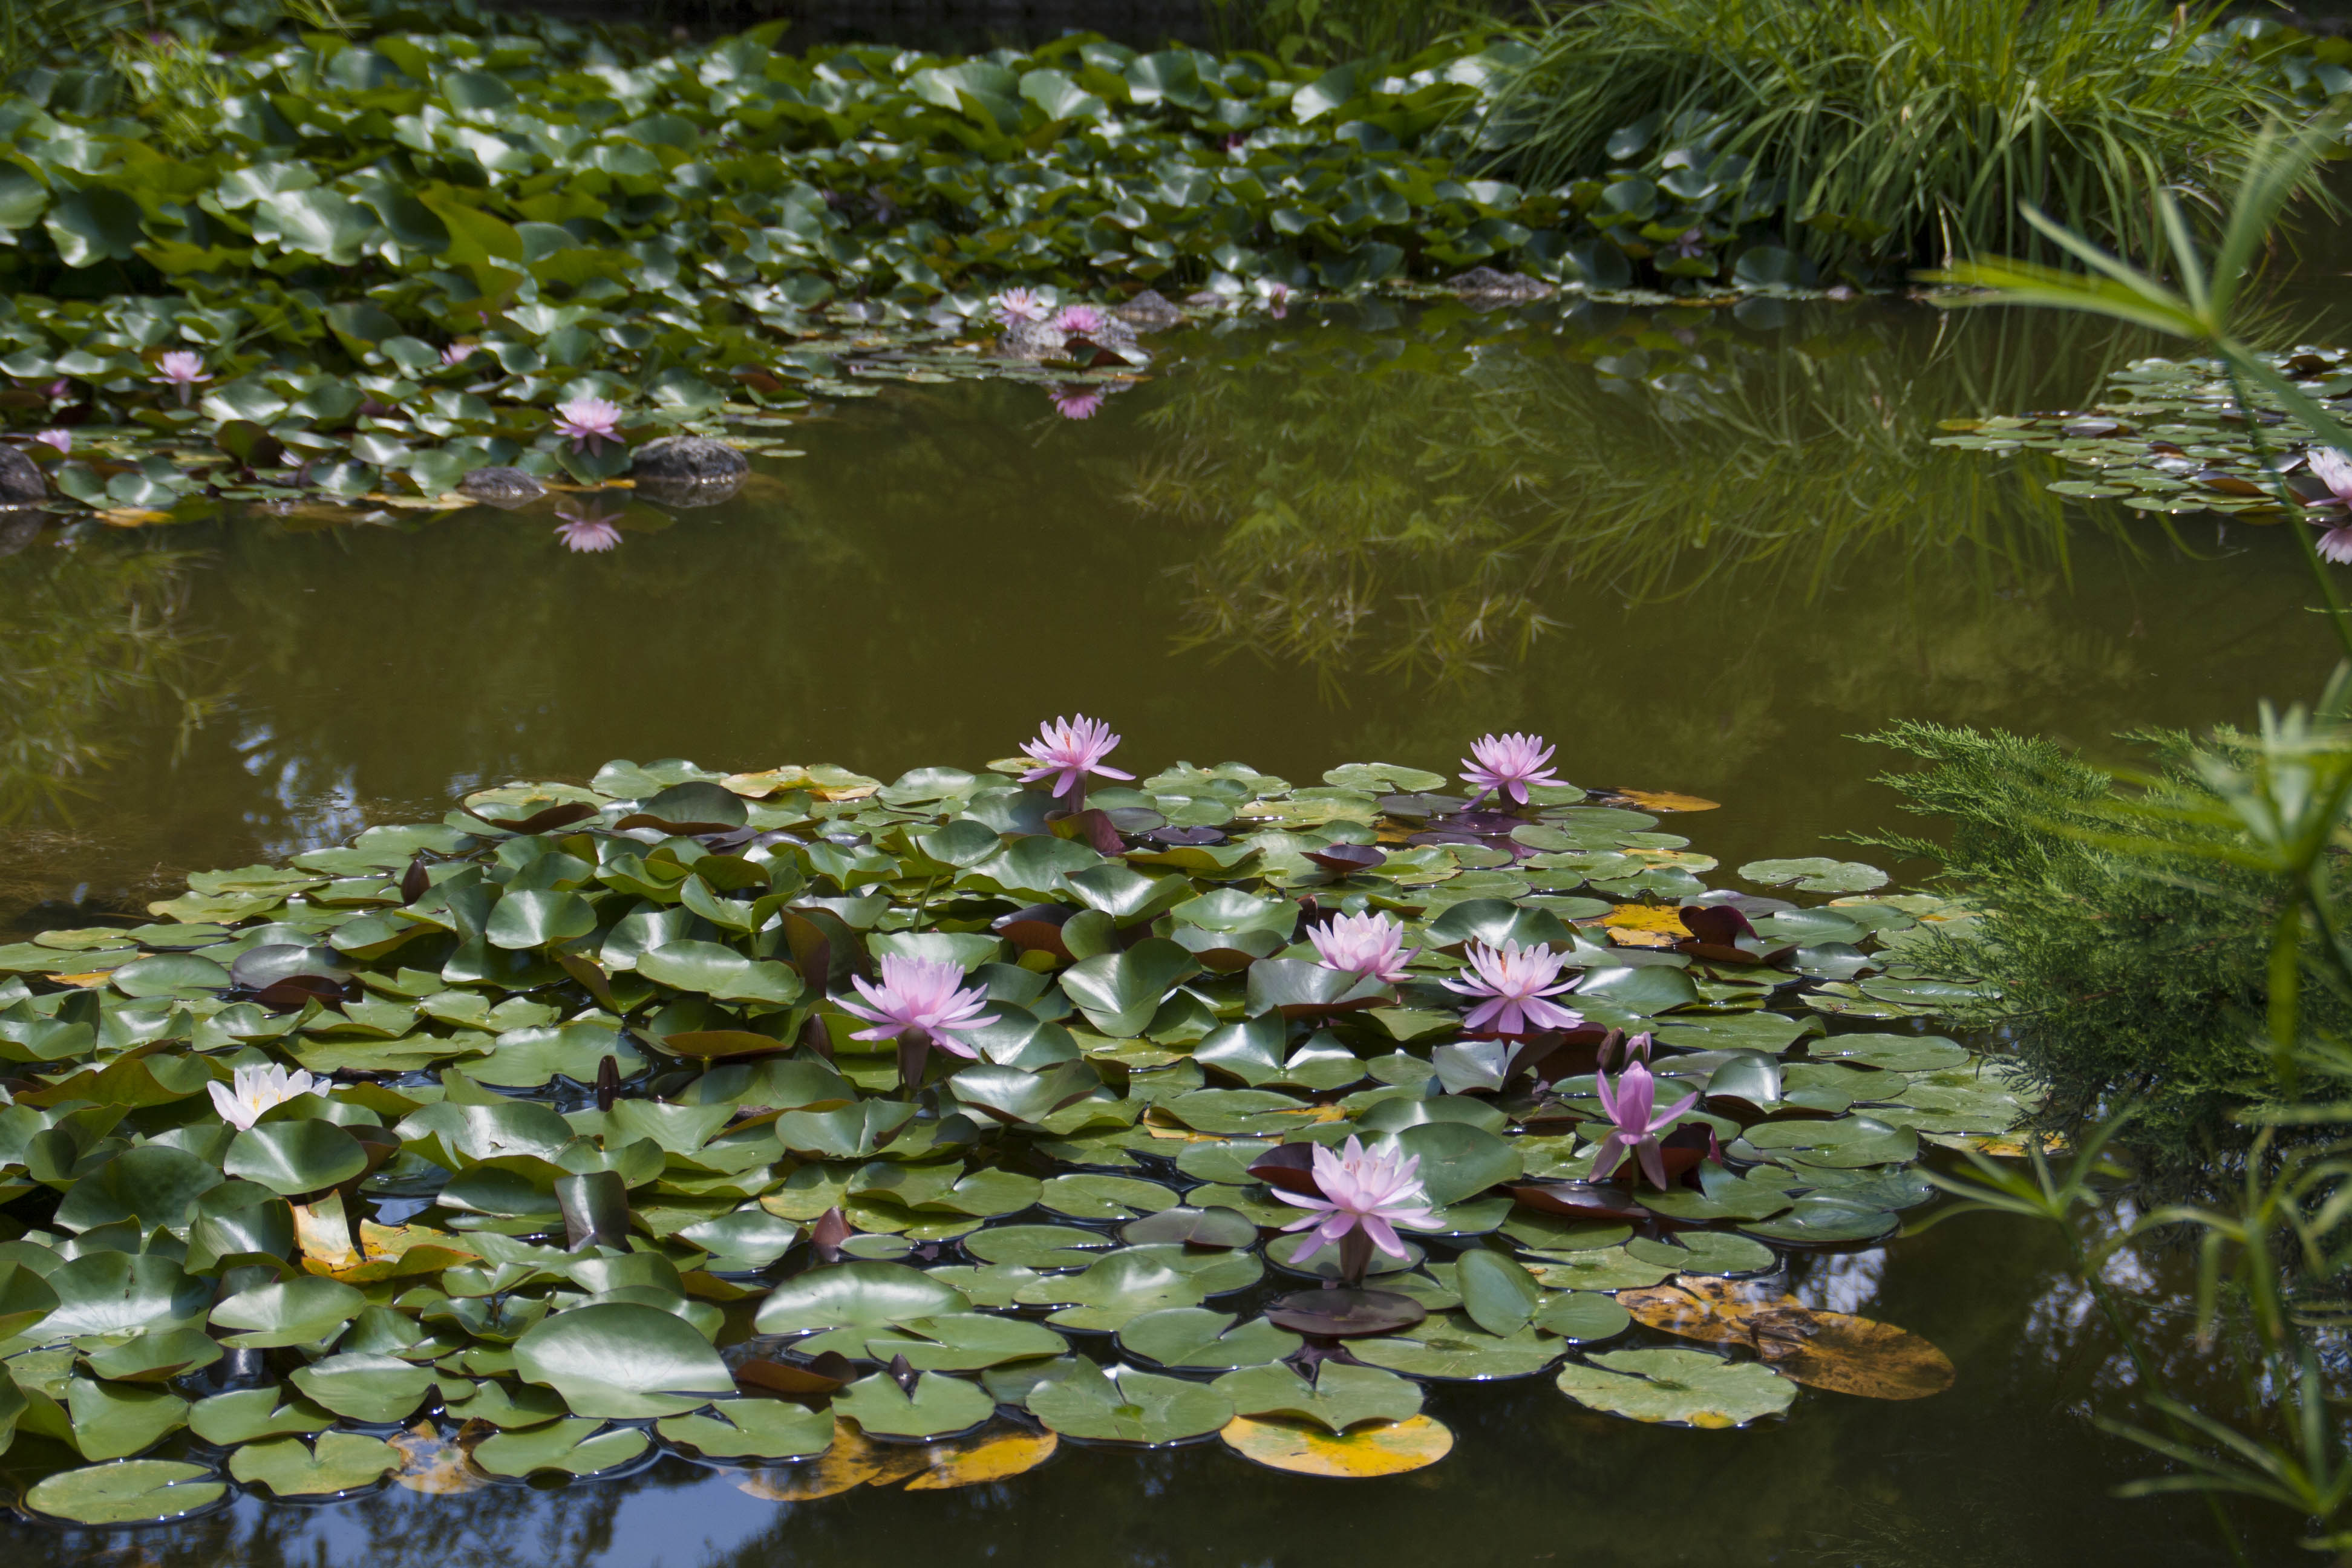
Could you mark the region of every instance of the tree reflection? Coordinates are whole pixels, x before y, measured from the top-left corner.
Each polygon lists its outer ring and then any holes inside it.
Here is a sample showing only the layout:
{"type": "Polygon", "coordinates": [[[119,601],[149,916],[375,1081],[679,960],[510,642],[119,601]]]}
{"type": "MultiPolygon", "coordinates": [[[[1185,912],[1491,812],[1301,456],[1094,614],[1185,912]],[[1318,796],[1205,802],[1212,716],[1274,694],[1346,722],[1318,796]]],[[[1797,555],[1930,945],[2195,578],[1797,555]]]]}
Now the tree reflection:
{"type": "MultiPolygon", "coordinates": [[[[2063,579],[2071,565],[2064,504],[2042,486],[2059,470],[2042,454],[2008,466],[1930,445],[1941,418],[2085,399],[2134,346],[2116,335],[1990,319],[1955,321],[1916,310],[1806,314],[1829,331],[1753,331],[1728,310],[1585,306],[1481,314],[1447,302],[1406,327],[1384,309],[1244,346],[1224,342],[1149,419],[1160,440],[1131,489],[1141,509],[1203,533],[1207,546],[1178,573],[1187,598],[1187,646],[1313,667],[1330,682],[1354,669],[1446,682],[1494,672],[1558,629],[1561,598],[1573,590],[1653,608],[1731,584],[1744,604],[1816,605],[1870,557],[1873,580],[1931,608],[1975,610],[2004,590],[2063,579]]],[[[2090,524],[2122,538],[2129,514],[2095,508],[2090,524]]]]}

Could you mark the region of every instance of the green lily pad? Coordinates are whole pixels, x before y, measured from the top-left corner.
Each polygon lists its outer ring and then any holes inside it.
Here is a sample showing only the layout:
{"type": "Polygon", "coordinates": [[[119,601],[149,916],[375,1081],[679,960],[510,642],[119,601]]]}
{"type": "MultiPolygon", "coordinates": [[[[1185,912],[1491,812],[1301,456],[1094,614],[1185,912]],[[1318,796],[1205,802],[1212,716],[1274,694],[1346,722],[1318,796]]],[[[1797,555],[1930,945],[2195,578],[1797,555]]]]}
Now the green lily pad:
{"type": "Polygon", "coordinates": [[[1032,1414],[1060,1436],[1097,1442],[1156,1447],[1205,1436],[1223,1428],[1234,1414],[1231,1401],[1212,1386],[1117,1366],[1108,1373],[1080,1357],[1028,1390],[1024,1403],[1032,1414]]]}
{"type": "Polygon", "coordinates": [[[244,1445],[230,1457],[230,1473],[240,1482],[262,1487],[278,1497],[334,1495],[371,1486],[404,1462],[400,1450],[378,1437],[345,1432],[324,1432],[310,1442],[298,1436],[285,1436],[244,1445]]]}
{"type": "Polygon", "coordinates": [[[1017,1225],[985,1228],[962,1238],[965,1249],[986,1263],[1014,1265],[1040,1270],[1083,1268],[1118,1245],[1117,1239],[1102,1233],[1071,1226],[1039,1225],[1017,1225]]]}
{"type": "Polygon", "coordinates": [[[352,1319],[367,1304],[364,1293],[352,1286],[316,1277],[301,1277],[241,1292],[222,1301],[211,1313],[211,1321],[220,1328],[241,1331],[226,1336],[223,1342],[233,1348],[263,1348],[314,1342],[352,1319]]]}
{"type": "Polygon", "coordinates": [[[1717,1231],[1686,1230],[1676,1233],[1671,1240],[1635,1239],[1626,1245],[1627,1254],[1639,1260],[1666,1268],[1678,1274],[1743,1274],[1765,1270],[1776,1266],[1777,1256],[1770,1247],[1740,1236],[1717,1231]]]}
{"type": "Polygon", "coordinates": [[[204,1466],[179,1461],[154,1459],[130,1459],[53,1473],[34,1484],[25,1496],[27,1506],[38,1513],[80,1524],[97,1526],[131,1524],[179,1518],[208,1509],[226,1496],[228,1486],[204,1466]]]}
{"type": "Polygon", "coordinates": [[[1623,1247],[1594,1248],[1548,1258],[1534,1265],[1534,1279],[1548,1290],[1604,1291],[1643,1288],[1657,1284],[1668,1275],[1668,1268],[1634,1258],[1623,1247]]]}
{"type": "Polygon", "coordinates": [[[1157,1364],[1176,1369],[1224,1371],[1282,1361],[1298,1350],[1302,1338],[1257,1317],[1235,1328],[1234,1316],[1201,1308],[1175,1308],[1147,1313],[1128,1321],[1116,1333],[1122,1352],[1157,1364]]]}
{"type": "Polygon", "coordinates": [[[646,1432],[631,1427],[611,1428],[601,1419],[572,1417],[523,1431],[504,1431],[484,1440],[472,1449],[472,1462],[489,1474],[520,1478],[546,1471],[584,1476],[617,1468],[642,1457],[651,1445],[646,1432]]]}
{"type": "Polygon", "coordinates": [[[677,1415],[735,1389],[732,1377],[708,1340],[686,1321],[658,1307],[613,1300],[551,1314],[514,1342],[517,1369],[525,1381],[553,1386],[578,1415],[621,1419],[677,1415]]]}
{"type": "Polygon", "coordinates": [[[1504,1337],[1483,1331],[1464,1311],[1452,1311],[1433,1316],[1405,1334],[1349,1342],[1349,1352],[1361,1361],[1412,1377],[1438,1381],[1495,1381],[1533,1375],[1552,1365],[1568,1349],[1561,1338],[1527,1327],[1504,1337]]]}
{"type": "Polygon", "coordinates": [[[1649,1423],[1672,1423],[1712,1429],[1732,1427],[1785,1411],[1794,1398],[1795,1385],[1759,1363],[1735,1363],[1701,1352],[1672,1348],[1599,1352],[1562,1369],[1556,1381],[1562,1393],[1589,1407],[1649,1423]]]}
{"type": "Polygon", "coordinates": [[[1759,860],[1741,865],[1737,873],[1743,879],[1765,886],[1791,886],[1804,892],[1849,894],[1871,891],[1885,885],[1889,879],[1882,869],[1865,863],[1833,860],[1821,856],[1794,858],[1759,860]]]}
{"type": "Polygon", "coordinates": [[[399,1422],[415,1413],[440,1380],[432,1368],[416,1366],[386,1355],[355,1352],[333,1354],[293,1372],[292,1380],[299,1390],[316,1404],[349,1419],[373,1424],[399,1422]]]}
{"type": "Polygon", "coordinates": [[[845,1330],[825,1333],[797,1347],[811,1355],[844,1347],[839,1342],[846,1336],[862,1336],[862,1351],[851,1353],[887,1364],[902,1355],[915,1370],[928,1372],[971,1372],[1013,1361],[1063,1355],[1070,1349],[1063,1337],[1043,1325],[1020,1319],[982,1313],[955,1313],[910,1320],[885,1331],[845,1330]]]}
{"type": "Polygon", "coordinates": [[[1127,1220],[1175,1206],[1179,1201],[1176,1193],[1157,1184],[1112,1174],[1080,1173],[1052,1177],[1043,1183],[1037,1204],[1049,1211],[1073,1218],[1111,1221],[1127,1220]]]}
{"type": "Polygon", "coordinates": [[[887,1372],[852,1383],[834,1396],[834,1414],[855,1420],[863,1432],[882,1437],[934,1438],[960,1435],[981,1426],[994,1415],[995,1400],[977,1384],[940,1373],[920,1373],[910,1394],[887,1372]]]}
{"type": "Polygon", "coordinates": [[[1225,1373],[1208,1385],[1229,1398],[1236,1414],[1246,1416],[1282,1416],[1315,1423],[1336,1434],[1364,1422],[1406,1420],[1421,1412],[1422,1392],[1415,1384],[1382,1369],[1327,1361],[1318,1365],[1312,1384],[1286,1365],[1256,1366],[1225,1373]]]}
{"type": "Polygon", "coordinates": [[[1587,1291],[1571,1291],[1548,1297],[1532,1320],[1537,1328],[1571,1342],[1589,1342],[1608,1339],[1626,1330],[1632,1320],[1629,1312],[1611,1296],[1587,1291]]]}
{"type": "Polygon", "coordinates": [[[1463,1314],[1488,1335],[1505,1338],[1518,1334],[1528,1326],[1541,1302],[1542,1292],[1526,1268],[1498,1253],[1475,1248],[1462,1252],[1453,1268],[1463,1314]]]}
{"type": "Polygon", "coordinates": [[[190,1429],[204,1441],[224,1447],[275,1436],[312,1435],[332,1426],[334,1415],[306,1400],[288,1397],[274,1385],[220,1394],[195,1402],[190,1408],[187,1419],[190,1429]]]}
{"type": "Polygon", "coordinates": [[[891,1262],[857,1261],[810,1270],[776,1288],[761,1304],[754,1322],[761,1333],[790,1333],[803,1331],[852,1326],[881,1330],[908,1320],[964,1311],[970,1305],[961,1293],[917,1269],[891,1262]]]}
{"type": "Polygon", "coordinates": [[[708,1413],[667,1417],[656,1423],[656,1430],[663,1439],[709,1458],[778,1459],[811,1458],[827,1451],[835,1440],[835,1421],[831,1410],[814,1410],[784,1400],[749,1398],[716,1400],[708,1413]]]}

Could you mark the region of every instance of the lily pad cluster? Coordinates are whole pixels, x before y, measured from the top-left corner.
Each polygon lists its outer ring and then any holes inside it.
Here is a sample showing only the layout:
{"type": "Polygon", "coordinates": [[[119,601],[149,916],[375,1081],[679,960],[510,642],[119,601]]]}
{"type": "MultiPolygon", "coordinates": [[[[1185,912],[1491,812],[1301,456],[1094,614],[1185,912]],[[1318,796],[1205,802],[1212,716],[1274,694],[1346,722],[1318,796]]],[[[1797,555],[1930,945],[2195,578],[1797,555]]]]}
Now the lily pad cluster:
{"type": "MultiPolygon", "coordinates": [[[[1357,63],[1319,74],[1254,54],[1141,53],[1091,38],[961,59],[875,47],[778,53],[778,26],[670,53],[542,18],[377,0],[360,36],[282,30],[195,31],[118,58],[21,72],[0,101],[0,373],[17,436],[142,427],[148,444],[59,466],[58,489],[107,509],[161,509],[194,487],[225,494],[256,483],[430,500],[474,468],[518,464],[585,481],[626,473],[628,443],[681,428],[716,435],[845,391],[844,329],[886,349],[894,331],[919,337],[910,379],[966,372],[993,329],[988,300],[1015,284],[1069,300],[1155,293],[1230,306],[1486,268],[1504,287],[1627,286],[1638,262],[1679,289],[1797,282],[1795,258],[1749,243],[1775,204],[1711,146],[1649,122],[1627,132],[1608,177],[1543,192],[1474,176],[1467,133],[1522,46],[1466,40],[1385,72],[1357,63]],[[582,397],[615,404],[628,437],[614,449],[555,438],[556,410],[582,397]]],[[[1118,363],[1091,353],[1057,379],[1118,363]]]]}
{"type": "Polygon", "coordinates": [[[1019,760],[875,779],[826,764],[730,773],[675,761],[607,763],[588,784],[521,784],[474,793],[439,822],[372,827],[346,846],[194,877],[146,922],[52,931],[0,950],[0,1414],[32,1517],[99,1525],[190,1515],[245,1490],[282,1498],[627,1473],[668,1454],[734,1471],[759,1496],[807,1499],[862,1485],[960,1486],[1026,1469],[1066,1441],[1142,1447],[1218,1439],[1251,1460],[1318,1475],[1392,1474],[1442,1458],[1452,1436],[1422,1408],[1425,1384],[1551,1375],[1568,1399],[1635,1419],[1731,1427],[1789,1409],[1801,1385],[1891,1398],[1935,1393],[1950,1366],[1902,1330],[1804,1310],[1772,1283],[1791,1252],[1878,1243],[1932,1193],[1916,1168],[1924,1141],[1982,1142],[2027,1109],[2002,1067],[1908,1023],[1956,994],[1906,964],[1910,943],[1966,910],[1835,860],[1751,862],[1736,890],[1657,814],[1710,802],[1553,784],[1474,805],[1434,772],[1382,763],[1340,765],[1303,785],[1231,762],[1057,797],[1018,784],[1019,760]],[[1294,1232],[1318,1147],[1349,1140],[1411,1157],[1433,1215],[1356,1289],[1294,1232]],[[908,1052],[844,1004],[886,959],[944,961],[988,999],[969,1058],[908,1052]],[[1505,1036],[1465,1033],[1464,955],[1505,943],[1564,955],[1576,1025],[1505,1036]],[[1696,1100],[1663,1134],[1664,1187],[1623,1167],[1590,1179],[1607,1121],[1596,1076],[1646,1048],[1664,1096],[1696,1100]],[[1394,919],[1414,949],[1394,984],[1325,966],[1311,933],[1339,913],[1394,919]]]}
{"type": "MultiPolygon", "coordinates": [[[[2048,451],[2089,472],[2048,484],[2054,492],[2083,499],[2113,499],[2137,510],[2164,514],[2202,511],[2283,516],[2279,480],[2295,501],[2330,500],[2330,488],[2309,470],[2309,433],[2257,387],[2245,387],[2249,403],[2242,406],[2218,359],[2141,359],[2114,376],[2112,396],[2090,408],[1946,420],[1933,444],[2001,453],[2029,449],[2048,451]]],[[[2352,412],[2352,350],[2305,347],[2273,358],[2282,374],[2303,384],[2309,395],[2340,411],[2352,412]]]]}

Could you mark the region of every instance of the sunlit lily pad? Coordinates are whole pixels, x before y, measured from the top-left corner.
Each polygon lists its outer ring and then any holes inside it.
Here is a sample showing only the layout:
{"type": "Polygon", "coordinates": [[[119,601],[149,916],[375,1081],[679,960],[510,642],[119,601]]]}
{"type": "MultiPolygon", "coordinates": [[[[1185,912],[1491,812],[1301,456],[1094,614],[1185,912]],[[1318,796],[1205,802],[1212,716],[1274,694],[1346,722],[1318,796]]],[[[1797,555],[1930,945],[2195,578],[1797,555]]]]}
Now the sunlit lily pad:
{"type": "Polygon", "coordinates": [[[1422,1391],[1414,1383],[1382,1369],[1328,1361],[1318,1363],[1313,1382],[1285,1365],[1256,1366],[1228,1373],[1209,1384],[1231,1401],[1237,1415],[1287,1417],[1318,1424],[1337,1435],[1362,1422],[1405,1420],[1421,1411],[1422,1391]]]}
{"type": "Polygon", "coordinates": [[[164,1459],[128,1459],[57,1472],[35,1483],[26,1494],[26,1505],[38,1513],[80,1524],[100,1526],[134,1523],[179,1518],[208,1509],[225,1497],[229,1488],[212,1471],[200,1465],[164,1459]]]}
{"type": "Polygon", "coordinates": [[[922,1438],[944,1436],[970,1431],[994,1415],[995,1402],[980,1385],[940,1373],[919,1374],[910,1394],[887,1372],[856,1381],[835,1397],[834,1414],[856,1421],[862,1431],[877,1437],[922,1438]]]}
{"type": "Polygon", "coordinates": [[[489,1474],[520,1477],[551,1471],[584,1476],[618,1468],[642,1458],[651,1444],[646,1432],[633,1427],[612,1427],[594,1418],[570,1418],[524,1431],[504,1431],[474,1446],[473,1463],[489,1474]]]}
{"type": "Polygon", "coordinates": [[[368,1488],[402,1464],[402,1454],[383,1439],[354,1433],[325,1432],[307,1443],[301,1436],[285,1436],[243,1446],[230,1456],[230,1471],[239,1481],[263,1487],[277,1497],[330,1495],[368,1488]]]}
{"type": "Polygon", "coordinates": [[[1160,1365],[1178,1369],[1223,1371],[1279,1362],[1297,1351],[1300,1338],[1260,1317],[1236,1326],[1233,1315],[1197,1308],[1175,1308],[1150,1313],[1130,1320],[1118,1331],[1118,1342],[1124,1352],[1160,1365]]]}
{"type": "Polygon", "coordinates": [[[1737,1426],[1784,1411],[1794,1399],[1795,1386],[1759,1363],[1735,1363],[1704,1352],[1662,1349],[1597,1352],[1561,1370],[1556,1381],[1561,1391],[1576,1401],[1595,1409],[1644,1422],[1679,1424],[1711,1429],[1737,1426]]]}
{"type": "Polygon", "coordinates": [[[1070,1362],[1055,1376],[1034,1386],[1027,1394],[1027,1409],[1059,1435],[1088,1441],[1156,1447],[1205,1436],[1222,1428],[1234,1414],[1230,1399],[1213,1386],[1119,1367],[1107,1373],[1082,1358],[1070,1362]]]}
{"type": "Polygon", "coordinates": [[[1269,1468],[1334,1479],[1364,1479],[1402,1474],[1425,1468],[1444,1458],[1453,1447],[1453,1433],[1433,1417],[1417,1415],[1404,1420],[1367,1425],[1338,1435],[1315,1423],[1292,1419],[1238,1416],[1220,1433],[1226,1444],[1244,1457],[1269,1468]]]}
{"type": "Polygon", "coordinates": [[[1359,1360],[1412,1377],[1439,1381],[1495,1381],[1532,1375],[1553,1364],[1569,1348],[1559,1337],[1526,1327],[1506,1337],[1484,1331],[1463,1312],[1450,1312],[1433,1317],[1405,1335],[1351,1341],[1348,1348],[1359,1360]]]}
{"type": "Polygon", "coordinates": [[[835,1441],[835,1422],[832,1413],[777,1399],[725,1399],[713,1402],[709,1412],[663,1418],[655,1430],[663,1439],[711,1458],[798,1459],[823,1454],[835,1441]]]}

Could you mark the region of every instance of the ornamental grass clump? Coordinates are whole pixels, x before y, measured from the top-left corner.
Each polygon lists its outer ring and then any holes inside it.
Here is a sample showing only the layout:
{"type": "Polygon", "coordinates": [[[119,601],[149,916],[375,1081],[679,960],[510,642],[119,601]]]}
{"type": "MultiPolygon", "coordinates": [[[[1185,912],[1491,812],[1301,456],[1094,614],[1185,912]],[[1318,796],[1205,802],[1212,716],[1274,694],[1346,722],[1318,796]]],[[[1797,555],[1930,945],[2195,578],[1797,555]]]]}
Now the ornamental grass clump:
{"type": "MultiPolygon", "coordinates": [[[[2151,257],[2163,244],[2145,189],[2151,174],[2205,206],[2241,173],[2264,118],[2288,108],[2288,81],[2263,66],[2262,34],[2217,26],[2220,5],[2103,0],[1627,0],[1567,9],[1536,37],[1540,50],[1488,120],[1486,138],[1515,177],[1537,185],[1598,177],[1662,133],[1695,140],[1697,126],[1719,129],[1718,151],[1750,160],[1751,178],[1787,181],[1786,244],[1846,264],[1929,262],[2002,252],[2032,257],[2046,249],[2019,216],[2027,202],[2128,257],[2151,257]]],[[[1696,164],[1663,182],[1702,180],[1696,164]]]]}

